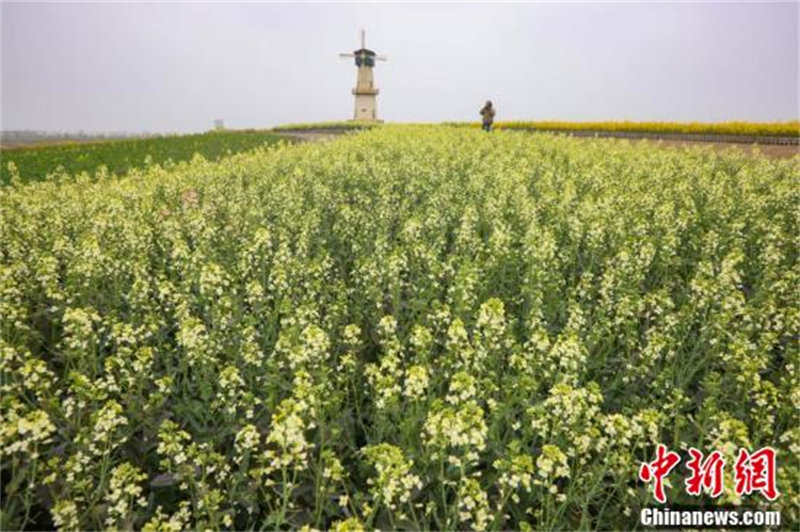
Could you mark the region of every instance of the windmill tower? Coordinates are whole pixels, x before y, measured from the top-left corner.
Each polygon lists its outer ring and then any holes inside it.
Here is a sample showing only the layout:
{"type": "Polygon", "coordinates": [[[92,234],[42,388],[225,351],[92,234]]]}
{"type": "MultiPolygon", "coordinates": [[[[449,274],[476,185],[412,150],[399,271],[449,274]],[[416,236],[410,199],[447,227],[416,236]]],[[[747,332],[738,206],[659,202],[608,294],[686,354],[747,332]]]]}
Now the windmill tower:
{"type": "Polygon", "coordinates": [[[376,55],[374,51],[367,49],[365,45],[365,31],[361,29],[361,47],[352,53],[346,54],[340,54],[340,57],[350,58],[354,58],[357,69],[357,81],[356,86],[352,91],[355,97],[355,104],[353,120],[364,121],[378,121],[377,112],[376,97],[379,91],[374,85],[373,74],[373,69],[376,61],[386,61],[385,57],[376,55]]]}

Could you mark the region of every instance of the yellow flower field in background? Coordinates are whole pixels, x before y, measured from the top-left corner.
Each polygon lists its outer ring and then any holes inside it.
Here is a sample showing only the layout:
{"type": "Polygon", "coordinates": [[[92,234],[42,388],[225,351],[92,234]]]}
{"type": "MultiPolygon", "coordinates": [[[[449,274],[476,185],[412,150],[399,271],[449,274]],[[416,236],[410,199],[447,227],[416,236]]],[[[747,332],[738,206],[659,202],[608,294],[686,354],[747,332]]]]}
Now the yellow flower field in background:
{"type": "MultiPolygon", "coordinates": [[[[800,121],[764,122],[733,121],[713,122],[626,121],[582,121],[542,120],[501,120],[494,122],[495,129],[504,129],[534,131],[597,132],[667,134],[711,135],[763,137],[800,137],[800,121]]],[[[333,121],[329,122],[286,124],[274,127],[272,131],[295,131],[332,129],[337,130],[352,130],[367,129],[384,125],[379,123],[352,121],[333,121]]],[[[480,122],[446,122],[442,125],[457,127],[481,128],[480,122]]],[[[426,124],[401,124],[405,126],[422,126],[426,124]]]]}
{"type": "MultiPolygon", "coordinates": [[[[745,121],[705,122],[611,121],[577,122],[550,120],[540,120],[538,121],[503,121],[495,122],[494,126],[498,129],[507,129],[575,132],[586,131],[665,134],[718,135],[766,136],[783,137],[800,137],[800,121],[770,122],[749,122],[745,121]]],[[[450,125],[480,128],[480,123],[453,123],[450,125]]]]}

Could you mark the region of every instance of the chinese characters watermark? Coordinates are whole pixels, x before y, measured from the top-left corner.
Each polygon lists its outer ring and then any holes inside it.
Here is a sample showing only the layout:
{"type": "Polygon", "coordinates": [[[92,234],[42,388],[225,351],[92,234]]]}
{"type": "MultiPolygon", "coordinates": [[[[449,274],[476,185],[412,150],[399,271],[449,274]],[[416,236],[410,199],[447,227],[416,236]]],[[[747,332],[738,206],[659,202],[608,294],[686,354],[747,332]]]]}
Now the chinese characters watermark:
{"type": "MultiPolygon", "coordinates": [[[[745,449],[740,449],[733,468],[734,482],[734,491],[738,497],[759,493],[771,502],[779,496],[776,486],[776,451],[770,447],[765,447],[752,453],[745,449]]],[[[684,482],[686,492],[693,496],[699,496],[704,492],[714,498],[721,496],[724,490],[725,480],[724,472],[726,463],[720,451],[713,451],[707,456],[695,448],[689,448],[688,453],[690,458],[685,464],[691,475],[684,482]]],[[[664,444],[658,444],[656,451],[656,458],[651,462],[642,463],[639,472],[639,478],[644,482],[653,484],[653,496],[662,505],[667,501],[664,485],[665,478],[681,463],[681,457],[678,453],[668,450],[664,444]]]]}

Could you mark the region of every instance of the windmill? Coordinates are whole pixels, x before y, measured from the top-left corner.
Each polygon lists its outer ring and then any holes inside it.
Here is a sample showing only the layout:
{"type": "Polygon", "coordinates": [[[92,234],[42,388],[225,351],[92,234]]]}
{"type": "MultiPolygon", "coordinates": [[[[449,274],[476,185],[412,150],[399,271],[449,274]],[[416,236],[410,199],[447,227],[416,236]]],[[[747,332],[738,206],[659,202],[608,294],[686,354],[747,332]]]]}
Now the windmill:
{"type": "Polygon", "coordinates": [[[376,97],[379,91],[374,85],[373,76],[373,69],[376,61],[386,61],[385,56],[379,56],[373,51],[366,48],[365,43],[365,31],[361,29],[361,47],[352,53],[346,54],[347,53],[340,54],[340,57],[349,58],[354,58],[357,69],[357,81],[356,86],[352,91],[355,97],[354,120],[363,121],[378,121],[377,114],[376,97]]]}

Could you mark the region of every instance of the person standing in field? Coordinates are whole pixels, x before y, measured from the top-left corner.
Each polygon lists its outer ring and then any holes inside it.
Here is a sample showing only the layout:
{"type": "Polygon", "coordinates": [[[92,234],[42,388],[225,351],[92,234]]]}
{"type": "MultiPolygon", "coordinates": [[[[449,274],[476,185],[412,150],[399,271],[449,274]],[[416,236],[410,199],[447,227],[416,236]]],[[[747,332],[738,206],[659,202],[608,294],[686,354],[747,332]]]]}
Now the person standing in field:
{"type": "Polygon", "coordinates": [[[488,132],[491,131],[494,118],[496,112],[493,107],[492,102],[487,100],[484,106],[480,111],[482,118],[482,129],[488,132]]]}

